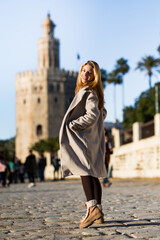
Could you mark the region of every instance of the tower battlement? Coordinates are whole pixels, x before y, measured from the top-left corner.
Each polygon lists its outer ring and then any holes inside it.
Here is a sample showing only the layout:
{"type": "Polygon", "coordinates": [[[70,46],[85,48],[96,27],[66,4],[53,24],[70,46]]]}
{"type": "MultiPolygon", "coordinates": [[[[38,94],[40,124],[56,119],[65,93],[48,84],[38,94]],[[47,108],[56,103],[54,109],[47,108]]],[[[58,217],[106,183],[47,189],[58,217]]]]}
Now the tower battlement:
{"type": "Polygon", "coordinates": [[[77,77],[78,76],[78,72],[77,72],[66,70],[65,71],[64,69],[60,71],[64,74],[63,75],[71,77],[77,77]]]}
{"type": "Polygon", "coordinates": [[[16,79],[23,78],[33,77],[33,71],[29,70],[31,71],[27,71],[19,73],[16,75],[16,79]]]}

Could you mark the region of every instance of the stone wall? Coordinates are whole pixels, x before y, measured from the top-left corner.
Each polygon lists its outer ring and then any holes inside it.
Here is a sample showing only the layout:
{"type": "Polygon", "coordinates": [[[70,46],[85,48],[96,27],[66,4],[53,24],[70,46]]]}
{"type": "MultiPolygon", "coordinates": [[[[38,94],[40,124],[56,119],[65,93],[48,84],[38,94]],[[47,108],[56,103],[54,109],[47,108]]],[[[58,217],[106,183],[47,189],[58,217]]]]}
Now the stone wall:
{"type": "Polygon", "coordinates": [[[160,114],[156,114],[154,118],[154,135],[144,139],[141,138],[141,123],[137,122],[133,124],[132,131],[133,133],[132,142],[125,144],[121,145],[120,130],[116,129],[112,129],[112,134],[114,138],[114,144],[113,153],[111,156],[111,160],[110,167],[112,171],[112,176],[120,178],[147,178],[160,177],[160,114]]]}

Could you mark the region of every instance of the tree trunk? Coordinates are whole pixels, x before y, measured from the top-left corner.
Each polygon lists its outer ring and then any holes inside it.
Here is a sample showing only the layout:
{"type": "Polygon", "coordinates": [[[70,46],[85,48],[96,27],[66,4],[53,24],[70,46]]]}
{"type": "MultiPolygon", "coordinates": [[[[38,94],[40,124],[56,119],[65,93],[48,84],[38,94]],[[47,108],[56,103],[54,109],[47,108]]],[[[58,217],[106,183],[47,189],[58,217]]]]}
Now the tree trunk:
{"type": "Polygon", "coordinates": [[[114,83],[114,90],[113,88],[114,92],[114,117],[116,121],[117,119],[116,106],[116,85],[114,83]]]}
{"type": "MultiPolygon", "coordinates": [[[[125,93],[124,84],[124,80],[123,78],[122,85],[122,112],[125,106],[125,95],[124,97],[125,93]]],[[[123,117],[122,118],[123,120],[123,117]]]]}
{"type": "Polygon", "coordinates": [[[151,80],[151,75],[149,75],[149,87],[151,88],[152,87],[151,80]]]}

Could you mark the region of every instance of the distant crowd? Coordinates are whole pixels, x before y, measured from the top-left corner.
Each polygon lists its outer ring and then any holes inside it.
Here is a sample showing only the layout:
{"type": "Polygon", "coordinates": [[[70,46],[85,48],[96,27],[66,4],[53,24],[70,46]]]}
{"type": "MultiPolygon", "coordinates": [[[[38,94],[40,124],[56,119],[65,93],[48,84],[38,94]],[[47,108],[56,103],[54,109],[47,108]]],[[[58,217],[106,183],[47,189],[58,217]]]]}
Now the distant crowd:
{"type": "MultiPolygon", "coordinates": [[[[23,163],[15,156],[7,162],[5,157],[4,152],[0,152],[0,182],[2,187],[8,187],[13,183],[15,184],[20,183],[24,183],[26,180],[30,182],[29,183],[28,187],[31,187],[36,186],[36,181],[41,181],[41,182],[45,181],[45,176],[44,174],[47,163],[45,156],[41,153],[36,161],[36,157],[33,153],[32,150],[29,150],[29,154],[26,158],[25,163],[23,163]]],[[[55,180],[59,179],[60,163],[60,159],[55,155],[51,155],[51,163],[53,166],[53,180],[55,180]]]]}

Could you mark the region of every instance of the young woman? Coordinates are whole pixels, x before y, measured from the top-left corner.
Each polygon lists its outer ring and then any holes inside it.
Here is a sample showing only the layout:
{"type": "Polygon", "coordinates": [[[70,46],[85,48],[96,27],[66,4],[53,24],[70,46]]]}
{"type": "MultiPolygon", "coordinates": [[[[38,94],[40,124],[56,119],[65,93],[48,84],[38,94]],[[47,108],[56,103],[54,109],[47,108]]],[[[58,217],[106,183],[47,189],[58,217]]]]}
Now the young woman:
{"type": "Polygon", "coordinates": [[[75,92],[75,96],[66,113],[61,126],[59,140],[60,138],[60,147],[61,159],[62,173],[63,177],[70,175],[79,175],[81,178],[84,191],[87,201],[85,204],[86,208],[86,215],[80,222],[80,228],[84,228],[89,226],[95,222],[100,223],[104,222],[101,203],[102,192],[101,187],[98,177],[106,177],[106,170],[104,160],[105,149],[104,130],[104,119],[106,116],[106,111],[104,108],[104,97],[100,69],[97,63],[93,61],[88,61],[82,65],[77,80],[77,84],[75,92]]]}

